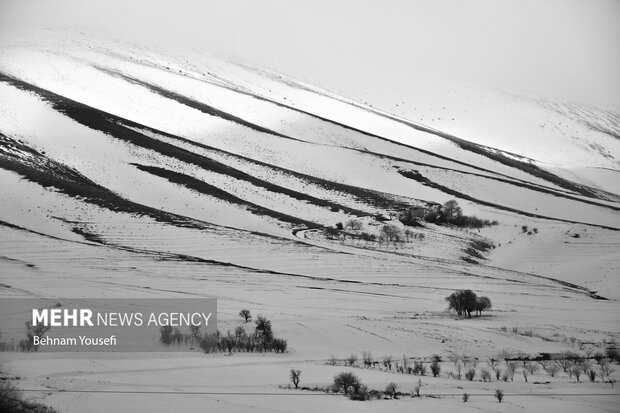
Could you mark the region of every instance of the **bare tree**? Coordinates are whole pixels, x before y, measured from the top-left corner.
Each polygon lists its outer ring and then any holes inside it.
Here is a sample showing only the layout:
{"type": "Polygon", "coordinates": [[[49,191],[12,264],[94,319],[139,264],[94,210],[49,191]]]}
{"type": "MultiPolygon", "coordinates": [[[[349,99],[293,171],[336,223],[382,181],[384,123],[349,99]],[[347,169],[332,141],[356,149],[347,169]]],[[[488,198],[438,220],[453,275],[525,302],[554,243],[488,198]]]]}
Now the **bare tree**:
{"type": "Polygon", "coordinates": [[[517,369],[517,363],[513,361],[510,361],[506,363],[506,370],[509,377],[511,381],[514,381],[514,375],[517,369]]]}
{"type": "Polygon", "coordinates": [[[385,394],[386,394],[392,399],[396,396],[398,388],[398,386],[396,383],[392,382],[390,382],[387,386],[385,390],[385,394]]]}
{"type": "Polygon", "coordinates": [[[246,323],[250,321],[252,318],[250,311],[251,310],[246,309],[242,309],[239,313],[239,316],[243,318],[246,323]]]}
{"type": "Polygon", "coordinates": [[[495,396],[499,403],[501,403],[504,397],[503,391],[498,389],[496,389],[495,392],[495,396]]]}
{"type": "Polygon", "coordinates": [[[349,366],[353,366],[357,361],[358,358],[357,355],[353,354],[352,355],[348,357],[346,361],[349,366]]]}
{"type": "Polygon", "coordinates": [[[300,382],[301,370],[291,369],[290,372],[290,379],[293,384],[295,387],[295,389],[298,389],[298,386],[300,382]]]}
{"type": "Polygon", "coordinates": [[[561,368],[557,363],[553,362],[543,366],[543,368],[547,373],[550,377],[555,377],[558,372],[559,372],[561,368]]]}
{"type": "Polygon", "coordinates": [[[373,362],[373,360],[372,353],[369,351],[364,351],[363,353],[362,351],[362,356],[363,362],[365,367],[371,367],[373,362]]]}
{"type": "Polygon", "coordinates": [[[418,382],[414,388],[414,393],[415,397],[420,397],[420,392],[421,388],[423,385],[421,381],[421,379],[419,379],[418,382]]]}
{"type": "Polygon", "coordinates": [[[357,388],[361,384],[359,378],[351,372],[341,372],[334,377],[334,381],[333,386],[338,391],[343,390],[345,395],[347,395],[351,389],[357,388]]]}
{"type": "Polygon", "coordinates": [[[540,366],[538,363],[531,361],[526,364],[525,369],[532,375],[537,373],[540,368],[540,366]]]}
{"type": "Polygon", "coordinates": [[[383,366],[389,370],[391,370],[392,366],[393,360],[392,356],[385,356],[383,359],[383,366]]]}

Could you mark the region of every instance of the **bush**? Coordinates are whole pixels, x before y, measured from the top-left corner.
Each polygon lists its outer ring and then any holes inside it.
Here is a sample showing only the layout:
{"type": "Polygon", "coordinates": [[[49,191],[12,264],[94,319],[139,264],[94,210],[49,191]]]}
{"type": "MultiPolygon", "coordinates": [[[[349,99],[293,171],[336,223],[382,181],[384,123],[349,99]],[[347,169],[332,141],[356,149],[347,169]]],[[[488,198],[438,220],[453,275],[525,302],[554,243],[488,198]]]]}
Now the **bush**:
{"type": "Polygon", "coordinates": [[[464,393],[463,396],[462,400],[464,401],[462,402],[466,402],[468,401],[470,396],[469,395],[468,393],[464,393]]]}
{"type": "Polygon", "coordinates": [[[28,401],[23,399],[22,392],[10,383],[6,381],[2,381],[0,384],[0,412],[13,413],[58,413],[55,409],[38,403],[28,401]]]}
{"type": "Polygon", "coordinates": [[[481,378],[484,382],[491,381],[491,372],[489,369],[485,368],[481,368],[480,372],[480,376],[481,378]]]}
{"type": "Polygon", "coordinates": [[[496,389],[495,392],[495,398],[499,401],[497,402],[501,403],[504,397],[504,394],[502,390],[496,389]]]}
{"type": "Polygon", "coordinates": [[[476,370],[472,368],[471,368],[467,370],[465,374],[465,378],[469,381],[473,381],[476,375],[476,370]]]}

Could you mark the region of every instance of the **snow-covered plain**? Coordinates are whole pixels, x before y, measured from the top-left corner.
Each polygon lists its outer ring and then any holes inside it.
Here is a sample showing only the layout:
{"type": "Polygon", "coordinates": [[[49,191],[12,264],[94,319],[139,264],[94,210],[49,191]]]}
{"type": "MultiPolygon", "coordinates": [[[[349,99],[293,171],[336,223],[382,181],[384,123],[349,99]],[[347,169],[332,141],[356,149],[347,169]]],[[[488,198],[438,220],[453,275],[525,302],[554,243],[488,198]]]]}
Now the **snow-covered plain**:
{"type": "MultiPolygon", "coordinates": [[[[507,393],[501,411],[614,411],[619,391],[604,383],[577,383],[564,374],[551,378],[539,372],[525,382],[468,382],[447,378],[448,362],[441,378],[423,377],[423,394],[457,394],[453,396],[359,403],[337,396],[285,390],[290,368],[301,368],[303,385],[327,385],[342,367],[326,366],[327,357],[372,351],[377,359],[384,356],[424,358],[458,352],[485,359],[503,350],[533,354],[571,349],[567,341],[570,336],[601,349],[601,342],[619,337],[620,305],[620,201],[617,114],[488,91],[475,104],[492,109],[484,117],[455,124],[407,117],[405,111],[380,110],[280,75],[203,55],[176,56],[79,32],[46,31],[2,40],[0,60],[0,292],[4,296],[138,297],[217,296],[219,330],[232,330],[241,323],[237,313],[243,307],[271,318],[276,334],[289,340],[287,355],[204,355],[194,352],[173,353],[52,355],[43,353],[5,357],[4,368],[21,377],[20,387],[30,389],[133,391],[146,393],[41,393],[36,396],[62,411],[160,411],[321,411],[497,410],[492,393],[498,387],[507,393]],[[500,222],[479,231],[429,225],[412,229],[425,237],[397,247],[326,238],[320,228],[359,217],[370,230],[403,208],[449,201],[456,198],[466,214],[500,222]],[[452,290],[468,288],[493,299],[494,310],[480,319],[461,320],[446,312],[445,298],[452,290]],[[496,246],[476,263],[463,260],[473,242],[486,239],[496,246]],[[257,394],[149,394],[156,391],[257,394]],[[514,396],[510,393],[555,393],[554,397],[514,396]],[[467,404],[459,398],[464,391],[474,395],[467,404]]],[[[419,377],[369,369],[353,369],[371,388],[382,389],[392,380],[410,393],[419,377]]],[[[449,107],[467,107],[472,97],[464,94],[458,103],[453,96],[449,107]]]]}

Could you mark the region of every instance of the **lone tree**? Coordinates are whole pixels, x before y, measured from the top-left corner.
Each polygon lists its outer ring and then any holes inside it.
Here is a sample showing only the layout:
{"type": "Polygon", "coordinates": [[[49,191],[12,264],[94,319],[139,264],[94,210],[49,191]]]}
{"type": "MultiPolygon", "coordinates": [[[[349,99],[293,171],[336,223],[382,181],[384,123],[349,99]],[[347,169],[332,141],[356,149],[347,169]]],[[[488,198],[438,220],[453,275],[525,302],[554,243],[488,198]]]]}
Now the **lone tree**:
{"type": "Polygon", "coordinates": [[[392,399],[396,397],[398,389],[398,385],[396,383],[392,382],[390,382],[387,386],[385,390],[385,394],[389,396],[392,399]]]}
{"type": "Polygon", "coordinates": [[[251,310],[245,309],[244,309],[239,312],[239,316],[243,318],[247,324],[252,318],[250,311],[251,310]]]}
{"type": "Polygon", "coordinates": [[[291,381],[295,387],[295,389],[298,389],[299,381],[300,383],[301,370],[290,369],[290,379],[291,381]]]}
{"type": "Polygon", "coordinates": [[[454,292],[449,296],[445,298],[449,305],[449,310],[454,309],[459,316],[467,316],[471,319],[471,312],[476,310],[477,306],[477,296],[473,291],[469,290],[459,290],[454,292]]]}
{"type": "Polygon", "coordinates": [[[341,372],[334,377],[334,381],[333,386],[338,391],[343,390],[345,395],[348,394],[350,389],[355,389],[360,387],[361,383],[358,377],[354,374],[350,372],[341,372]]]}

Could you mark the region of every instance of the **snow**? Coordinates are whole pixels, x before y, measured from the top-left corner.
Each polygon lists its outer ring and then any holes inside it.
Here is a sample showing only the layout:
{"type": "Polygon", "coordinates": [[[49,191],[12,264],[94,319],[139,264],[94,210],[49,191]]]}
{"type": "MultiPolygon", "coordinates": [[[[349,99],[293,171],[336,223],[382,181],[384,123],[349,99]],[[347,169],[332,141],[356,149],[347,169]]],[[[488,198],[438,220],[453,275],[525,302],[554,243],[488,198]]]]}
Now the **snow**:
{"type": "MultiPolygon", "coordinates": [[[[363,212],[364,231],[377,232],[383,224],[375,216],[395,214],[394,202],[413,205],[457,199],[465,213],[500,223],[477,231],[432,225],[412,229],[425,237],[397,246],[351,240],[328,240],[321,229],[294,228],[288,223],[141,171],[134,164],[159,167],[206,182],[252,204],[321,225],[333,225],[356,217],[344,211],[317,205],[225,173],[216,172],[148,147],[137,146],[76,122],[34,94],[0,81],[0,132],[73,169],[120,198],[183,218],[184,225],[103,207],[27,180],[0,164],[0,222],[0,259],[0,296],[149,297],[218,296],[218,328],[224,332],[242,324],[236,313],[244,307],[271,318],[277,336],[287,338],[290,351],[283,355],[261,354],[205,355],[194,352],[162,353],[2,354],[4,368],[24,378],[17,383],[21,388],[147,392],[143,393],[42,393],[36,397],[62,411],[122,411],[130,404],[135,411],[283,411],[326,411],[497,410],[492,394],[497,387],[507,392],[501,411],[613,411],[618,390],[602,383],[577,383],[563,374],[553,379],[540,372],[525,382],[470,382],[424,376],[423,394],[455,394],[446,397],[353,402],[341,397],[284,389],[290,368],[301,368],[303,385],[327,385],[343,367],[326,366],[330,354],[340,358],[370,350],[378,357],[408,355],[421,358],[458,352],[486,359],[504,349],[534,353],[573,350],[566,341],[571,335],[600,349],[602,341],[617,338],[620,307],[619,202],[574,193],[526,172],[463,149],[438,135],[414,129],[398,121],[407,119],[501,151],[515,153],[567,179],[617,194],[618,142],[583,122],[585,116],[595,116],[597,125],[607,125],[606,111],[584,112],[517,94],[469,89],[467,93],[413,95],[416,101],[382,110],[279,75],[204,55],[177,56],[82,34],[55,32],[4,40],[0,52],[0,72],[144,126],[130,128],[148,137],[221,163],[259,180],[363,212]],[[297,140],[258,131],[205,113],[100,69],[112,70],[185,96],[297,140]],[[453,290],[467,288],[493,299],[493,310],[481,318],[459,319],[446,312],[445,298],[453,290]],[[462,260],[473,240],[488,240],[495,246],[475,265],[462,260]],[[278,393],[286,396],[219,394],[149,394],[162,391],[278,393]],[[402,176],[398,171],[416,171],[440,187],[432,187],[402,176]],[[513,393],[558,393],[553,397],[521,397],[513,393]],[[433,115],[444,98],[449,100],[443,115],[433,115]],[[471,402],[461,402],[462,392],[472,393],[471,402]],[[337,124],[379,135],[383,140],[337,124]],[[532,332],[531,336],[512,333],[513,329],[532,332]],[[608,300],[592,298],[593,291],[608,300]]],[[[392,380],[409,393],[420,377],[352,367],[371,388],[382,390],[392,380]]]]}

